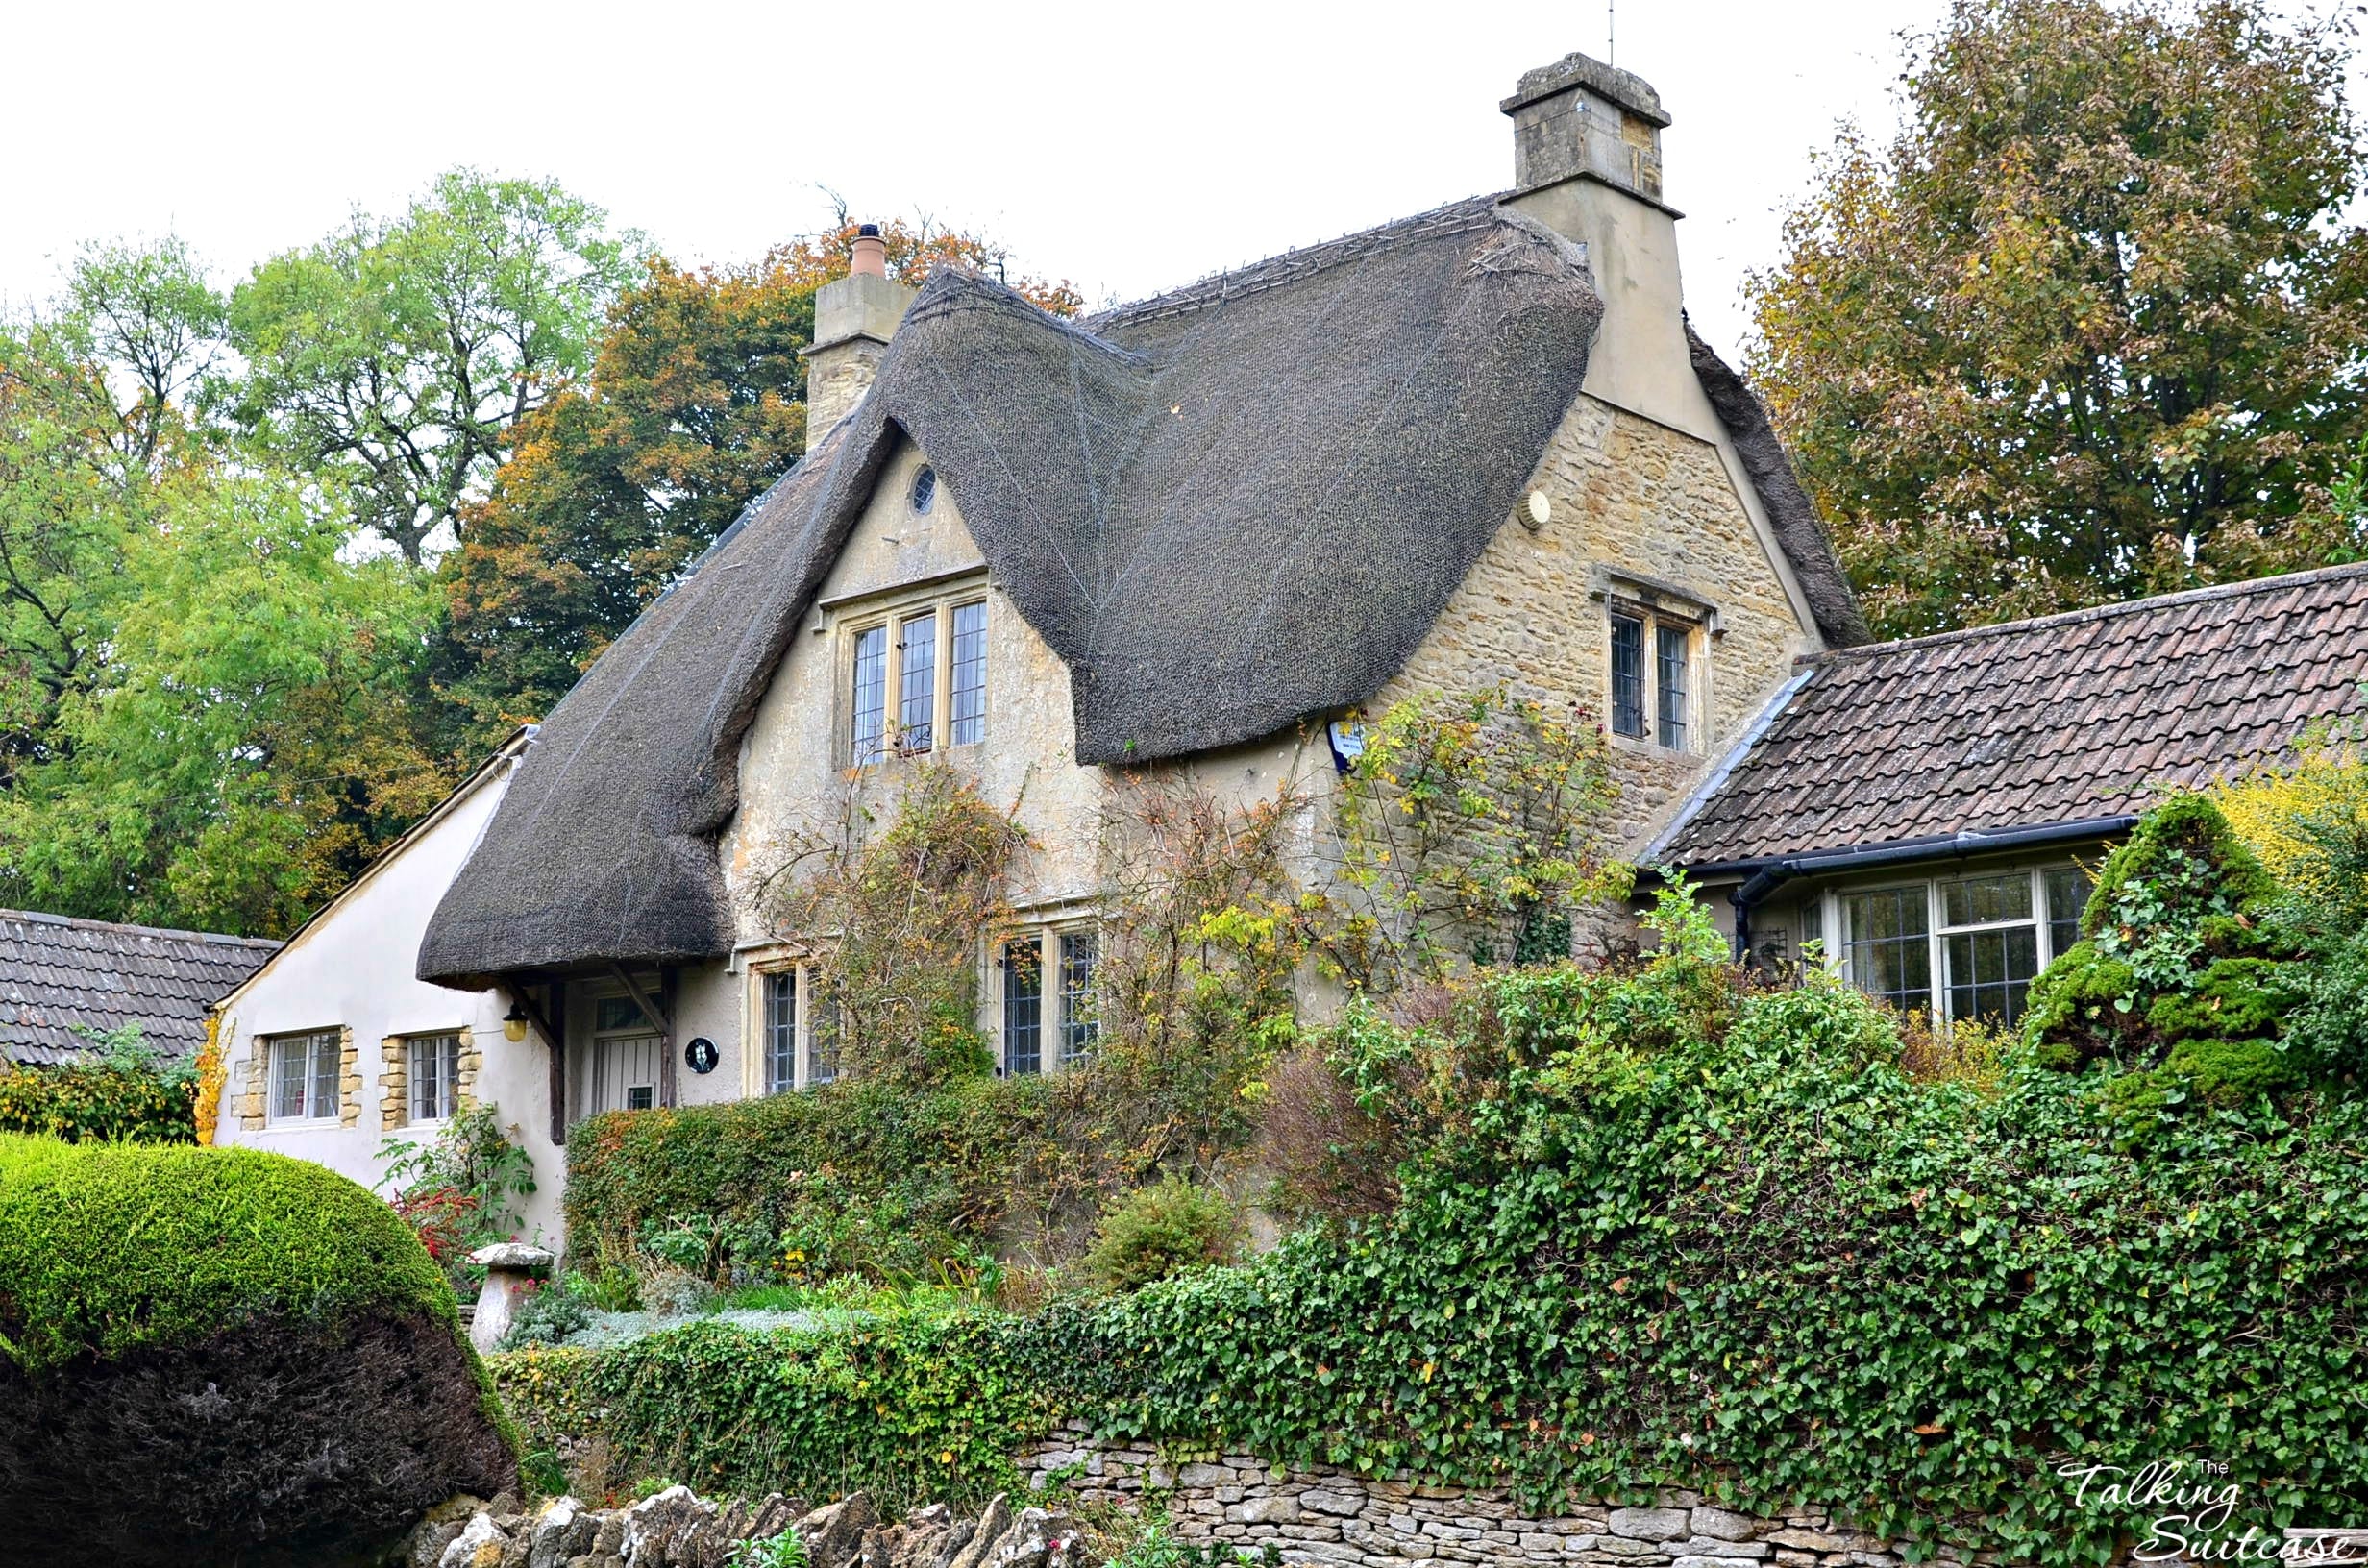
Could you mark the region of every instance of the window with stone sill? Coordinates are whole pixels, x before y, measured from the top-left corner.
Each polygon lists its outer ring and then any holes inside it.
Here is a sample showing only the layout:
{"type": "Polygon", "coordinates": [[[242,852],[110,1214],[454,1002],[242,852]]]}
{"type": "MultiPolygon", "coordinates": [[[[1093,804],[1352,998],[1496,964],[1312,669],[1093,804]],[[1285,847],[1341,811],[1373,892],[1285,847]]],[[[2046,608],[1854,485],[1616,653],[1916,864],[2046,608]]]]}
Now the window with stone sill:
{"type": "Polygon", "coordinates": [[[931,601],[902,605],[872,622],[855,624],[848,630],[851,761],[860,767],[893,755],[925,754],[942,747],[978,744],[985,738],[988,710],[986,669],[987,602],[974,587],[931,601]]]}
{"type": "Polygon", "coordinates": [[[269,1122],[276,1123],[334,1122],[341,1115],[342,1031],[331,1029],[275,1038],[268,1041],[268,1062],[271,1083],[269,1122]]]}
{"type": "Polygon", "coordinates": [[[1640,741],[1648,740],[1670,751],[1687,752],[1696,748],[1695,696],[1700,626],[1690,621],[1637,605],[1620,604],[1609,611],[1610,728],[1615,735],[1640,741]]]}
{"type": "Polygon", "coordinates": [[[413,1124],[440,1122],[450,1118],[456,1107],[461,1038],[456,1032],[412,1037],[407,1041],[407,1069],[409,1099],[409,1119],[413,1124]]]}
{"type": "Polygon", "coordinates": [[[750,969],[758,1088],[766,1095],[807,1089],[834,1081],[838,1074],[839,1009],[831,999],[827,978],[816,965],[800,960],[777,960],[750,969]]]}
{"type": "Polygon", "coordinates": [[[1035,930],[1006,942],[996,956],[995,993],[999,1000],[1000,1072],[1006,1076],[1030,1075],[1075,1066],[1090,1053],[1098,1037],[1098,930],[1090,924],[1035,930]]]}

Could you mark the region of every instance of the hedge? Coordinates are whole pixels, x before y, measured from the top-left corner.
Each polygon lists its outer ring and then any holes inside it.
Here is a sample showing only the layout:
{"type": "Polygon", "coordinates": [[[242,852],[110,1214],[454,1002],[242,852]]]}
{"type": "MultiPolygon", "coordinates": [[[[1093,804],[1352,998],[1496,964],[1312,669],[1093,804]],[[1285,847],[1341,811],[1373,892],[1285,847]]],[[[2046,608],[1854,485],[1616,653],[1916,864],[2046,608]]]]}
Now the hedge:
{"type": "Polygon", "coordinates": [[[488,1378],[462,1336],[450,1290],[409,1230],[370,1192],[320,1165],[257,1151],[83,1143],[0,1136],[0,1501],[30,1561],[322,1560],[398,1530],[421,1508],[465,1488],[487,1493],[516,1479],[510,1439],[488,1378]]]}
{"type": "Polygon", "coordinates": [[[731,1103],[601,1115],[570,1131],[565,1206],[569,1255],[582,1267],[628,1259],[651,1222],[693,1215],[752,1222],[776,1237],[806,1272],[919,1272],[940,1258],[991,1237],[1001,1221],[1014,1175],[1045,1123],[1050,1091],[1041,1081],[977,1079],[933,1088],[849,1080],[805,1092],[731,1103]]]}
{"type": "Polygon", "coordinates": [[[153,1068],[100,1060],[45,1066],[11,1066],[0,1063],[0,1134],[25,1134],[69,1140],[110,1140],[185,1144],[197,1141],[196,1082],[175,1082],[153,1068]]]}
{"type": "MultiPolygon", "coordinates": [[[[2066,1074],[2022,1052],[1989,1089],[1911,1081],[1890,1021],[1841,987],[1755,994],[1681,951],[1631,978],[1541,971],[1494,980],[1455,1048],[1488,1057],[1467,1132],[1408,1168],[1404,1203],[1381,1222],[1303,1234],[1248,1266],[1200,1269],[1128,1296],[1019,1318],[883,1319],[851,1339],[705,1329],[658,1335],[604,1352],[532,1354],[496,1363],[506,1395],[545,1429],[604,1418],[619,1464],[735,1489],[819,1490],[855,1467],[918,1495],[941,1470],[984,1477],[994,1455],[1074,1414],[1113,1436],[1513,1488],[1534,1503],[1583,1495],[1641,1502],[1656,1485],[1690,1486],[1747,1509],[1827,1509],[1883,1532],[2058,1564],[2099,1560],[2144,1520],[2081,1502],[2058,1466],[2209,1459],[2241,1490],[2234,1531],[2368,1514],[2368,1107],[2334,1089],[2189,1111],[2134,1147],[2112,1108],[2113,1064],[2066,1074]]],[[[1403,1032],[1362,1018],[1340,1043],[1344,1059],[1422,1047],[1403,1032]]]]}

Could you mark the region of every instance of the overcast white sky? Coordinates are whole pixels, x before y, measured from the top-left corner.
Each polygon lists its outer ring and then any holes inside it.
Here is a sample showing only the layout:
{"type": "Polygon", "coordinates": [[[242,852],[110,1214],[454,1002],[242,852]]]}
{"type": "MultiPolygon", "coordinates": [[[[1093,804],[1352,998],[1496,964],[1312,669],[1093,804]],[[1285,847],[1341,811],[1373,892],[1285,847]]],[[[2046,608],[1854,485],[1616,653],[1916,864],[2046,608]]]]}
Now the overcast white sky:
{"type": "MultiPolygon", "coordinates": [[[[739,260],[827,220],[826,184],[863,215],[921,212],[1003,240],[1018,270],[1072,279],[1093,303],[1127,298],[1508,183],[1511,125],[1494,107],[1522,71],[1574,49],[1605,53],[1606,2],[1419,5],[928,3],[659,6],[500,3],[64,5],[5,0],[12,83],[0,110],[0,298],[16,306],[50,295],[78,240],[180,232],[228,279],[271,253],[319,237],[355,206],[392,211],[441,168],[464,162],[501,173],[556,177],[684,260],[739,260]]],[[[1810,155],[1846,115],[1887,127],[1902,28],[1929,26],[1944,0],[1617,0],[1617,62],[1654,83],[1676,122],[1665,138],[1666,194],[1679,208],[1689,305],[1707,336],[1732,352],[1745,328],[1736,290],[1744,271],[1773,259],[1781,202],[1806,187],[1810,155]]]]}

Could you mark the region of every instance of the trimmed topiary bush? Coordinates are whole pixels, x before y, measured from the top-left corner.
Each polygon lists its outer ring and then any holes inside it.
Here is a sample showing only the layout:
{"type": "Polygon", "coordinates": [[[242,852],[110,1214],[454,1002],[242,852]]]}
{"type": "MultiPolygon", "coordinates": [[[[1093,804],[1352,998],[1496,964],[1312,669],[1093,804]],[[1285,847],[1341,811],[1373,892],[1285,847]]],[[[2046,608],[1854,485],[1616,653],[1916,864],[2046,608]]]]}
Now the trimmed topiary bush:
{"type": "Polygon", "coordinates": [[[320,1165],[257,1151],[92,1144],[0,1136],[0,1514],[9,1520],[12,1563],[333,1563],[384,1544],[425,1507],[463,1490],[488,1496],[516,1482],[513,1444],[483,1370],[461,1335],[450,1288],[407,1226],[369,1191],[320,1165]]]}

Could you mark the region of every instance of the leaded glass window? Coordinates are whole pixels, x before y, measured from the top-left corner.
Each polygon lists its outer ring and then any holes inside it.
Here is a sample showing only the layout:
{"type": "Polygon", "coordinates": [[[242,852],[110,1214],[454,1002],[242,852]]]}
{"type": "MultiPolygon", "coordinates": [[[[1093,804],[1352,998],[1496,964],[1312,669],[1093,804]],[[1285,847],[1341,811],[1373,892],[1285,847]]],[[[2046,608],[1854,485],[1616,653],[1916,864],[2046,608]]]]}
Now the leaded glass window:
{"type": "Polygon", "coordinates": [[[2080,940],[2080,921],[2092,890],[2092,883],[2087,873],[2077,865],[2048,870],[2044,877],[2050,942],[2050,958],[2060,957],[2080,940]]]}
{"type": "Polygon", "coordinates": [[[937,620],[934,612],[904,619],[900,627],[900,699],[897,741],[900,749],[917,752],[932,748],[937,666],[937,620]]]}
{"type": "Polygon", "coordinates": [[[1640,738],[1644,733],[1644,688],[1643,622],[1636,618],[1616,614],[1611,617],[1612,727],[1616,734],[1640,738]]]}
{"type": "Polygon", "coordinates": [[[785,1091],[796,1085],[798,973],[791,968],[766,973],[763,986],[765,1086],[767,1093],[785,1091]]]}
{"type": "Polygon", "coordinates": [[[1661,745],[1671,749],[1684,749],[1688,743],[1690,635],[1682,626],[1660,625],[1655,625],[1658,737],[1661,745]]]}
{"type": "Polygon", "coordinates": [[[1845,954],[1850,979],[1862,990],[1903,1010],[1929,1009],[1932,999],[1928,883],[1851,894],[1843,899],[1847,930],[1845,954]]]}
{"type": "Polygon", "coordinates": [[[957,605],[952,609],[950,745],[976,744],[984,738],[985,713],[987,607],[983,600],[957,605]]]}
{"type": "Polygon", "coordinates": [[[1007,943],[1002,953],[1002,986],[1004,1066],[1007,1074],[1033,1074],[1042,1071],[1042,1017],[1043,979],[1040,943],[1033,938],[1007,943]]]}
{"type": "Polygon", "coordinates": [[[271,1120],[318,1120],[337,1117],[341,1110],[340,1080],[342,1065],[342,1032],[331,1030],[277,1039],[269,1043],[273,1091],[271,1120]]]}
{"type": "Polygon", "coordinates": [[[2013,1024],[2021,1016],[2029,986],[2039,970],[2039,943],[2033,906],[2033,875],[2027,869],[2008,872],[1951,880],[1940,885],[1948,991],[1947,1013],[1951,1018],[1974,1018],[2004,1025],[2013,1024]]]}
{"type": "Polygon", "coordinates": [[[451,1033],[412,1038],[408,1042],[408,1069],[410,1096],[410,1118],[414,1123],[447,1120],[456,1108],[456,1084],[460,1047],[460,1036],[451,1033]]]}
{"type": "Polygon", "coordinates": [[[876,760],[882,753],[885,723],[888,629],[877,625],[859,633],[855,640],[852,677],[852,737],[854,760],[859,764],[876,760]]]}
{"type": "Polygon", "coordinates": [[[1098,1037],[1098,1017],[1093,984],[1098,957],[1098,934],[1091,930],[1063,932],[1060,936],[1060,1062],[1065,1067],[1083,1058],[1098,1037]]]}

